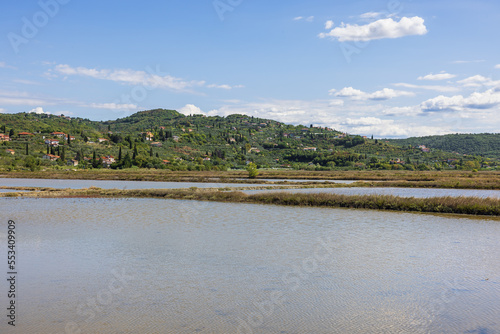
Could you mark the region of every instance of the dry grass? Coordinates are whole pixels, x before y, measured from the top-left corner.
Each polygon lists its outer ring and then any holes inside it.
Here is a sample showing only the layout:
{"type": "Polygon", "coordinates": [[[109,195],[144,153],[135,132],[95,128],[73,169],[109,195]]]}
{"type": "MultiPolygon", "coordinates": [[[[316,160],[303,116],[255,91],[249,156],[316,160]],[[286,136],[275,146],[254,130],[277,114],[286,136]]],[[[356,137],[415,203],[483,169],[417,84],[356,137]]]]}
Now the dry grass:
{"type": "Polygon", "coordinates": [[[344,195],[320,193],[312,194],[295,194],[284,192],[264,193],[249,195],[236,191],[223,191],[216,189],[134,189],[130,190],[104,189],[93,187],[85,189],[46,189],[34,192],[18,193],[5,193],[0,196],[13,197],[65,198],[78,197],[84,198],[91,197],[114,198],[151,198],[174,199],[244,203],[252,203],[297,206],[326,207],[357,208],[396,211],[446,213],[477,215],[500,216],[500,200],[493,198],[459,197],[413,198],[400,197],[387,195],[344,195]]]}
{"type": "Polygon", "coordinates": [[[119,170],[101,170],[91,170],[61,171],[53,170],[34,172],[15,172],[3,173],[0,177],[25,178],[56,179],[118,180],[142,181],[185,182],[216,182],[239,183],[270,183],[264,179],[287,179],[291,181],[295,179],[320,180],[357,180],[376,181],[369,186],[378,187],[405,187],[438,188],[477,189],[500,189],[500,172],[496,171],[480,172],[473,173],[468,171],[321,171],[261,170],[257,180],[247,179],[248,173],[244,171],[229,171],[225,172],[205,171],[175,171],[139,169],[119,170]]]}

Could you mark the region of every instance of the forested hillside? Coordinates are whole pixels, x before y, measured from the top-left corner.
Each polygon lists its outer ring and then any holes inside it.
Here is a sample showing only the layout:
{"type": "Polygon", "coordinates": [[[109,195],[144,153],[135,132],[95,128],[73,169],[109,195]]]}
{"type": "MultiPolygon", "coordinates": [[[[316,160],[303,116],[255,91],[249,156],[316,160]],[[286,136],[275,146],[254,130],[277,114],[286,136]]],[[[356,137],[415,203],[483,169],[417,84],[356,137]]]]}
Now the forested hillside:
{"type": "Polygon", "coordinates": [[[139,112],[121,119],[99,122],[86,119],[33,113],[0,114],[0,170],[55,168],[150,168],[177,170],[217,170],[242,169],[252,162],[260,168],[286,168],[316,170],[359,169],[404,169],[408,170],[453,169],[495,169],[499,164],[499,135],[461,135],[414,138],[403,140],[377,140],[353,134],[345,134],[334,129],[309,125],[291,125],[271,120],[236,114],[225,117],[194,115],[187,116],[172,110],[157,109],[139,112]]]}
{"type": "Polygon", "coordinates": [[[435,149],[452,152],[457,152],[462,154],[475,155],[479,155],[487,157],[500,157],[500,134],[493,134],[485,133],[483,134],[454,134],[439,136],[413,137],[406,139],[389,140],[393,143],[404,146],[409,146],[424,145],[430,148],[435,149]]]}

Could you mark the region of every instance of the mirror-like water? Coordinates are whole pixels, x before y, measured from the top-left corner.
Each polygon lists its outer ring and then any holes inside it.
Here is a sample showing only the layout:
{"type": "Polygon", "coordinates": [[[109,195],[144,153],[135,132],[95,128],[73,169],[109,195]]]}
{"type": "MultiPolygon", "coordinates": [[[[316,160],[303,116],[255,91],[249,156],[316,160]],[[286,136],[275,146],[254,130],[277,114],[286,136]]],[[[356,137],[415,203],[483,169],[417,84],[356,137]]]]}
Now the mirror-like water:
{"type": "MultiPolygon", "coordinates": [[[[500,222],[496,219],[477,219],[462,217],[355,210],[287,207],[243,204],[149,199],[17,199],[0,198],[0,258],[6,259],[7,219],[15,219],[18,251],[18,323],[15,330],[6,325],[5,315],[0,323],[0,333],[64,333],[65,328],[80,329],[82,333],[299,333],[493,333],[500,332],[500,222]]],[[[7,293],[7,281],[1,280],[0,293],[7,293]]]]}

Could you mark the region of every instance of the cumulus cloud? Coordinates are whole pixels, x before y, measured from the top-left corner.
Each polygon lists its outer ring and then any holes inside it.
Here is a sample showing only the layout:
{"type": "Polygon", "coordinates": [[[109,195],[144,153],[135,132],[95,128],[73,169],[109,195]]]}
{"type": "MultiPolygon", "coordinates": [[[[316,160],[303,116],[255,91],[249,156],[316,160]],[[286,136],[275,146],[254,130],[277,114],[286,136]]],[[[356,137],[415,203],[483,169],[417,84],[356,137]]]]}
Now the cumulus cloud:
{"type": "Polygon", "coordinates": [[[46,112],[45,113],[42,107],[37,107],[33,109],[28,112],[28,113],[43,114],[50,114],[46,112]]]}
{"type": "Polygon", "coordinates": [[[200,114],[206,115],[206,113],[204,112],[198,107],[192,104],[186,104],[186,105],[178,110],[181,113],[185,115],[189,115],[200,114]]]}
{"type": "Polygon", "coordinates": [[[401,18],[399,22],[395,21],[391,18],[381,19],[365,25],[349,24],[342,23],[341,27],[337,27],[326,33],[319,34],[320,38],[330,37],[341,42],[348,41],[367,41],[388,38],[397,38],[414,35],[423,35],[427,33],[427,29],[424,23],[424,19],[420,17],[416,16],[411,18],[405,17],[401,18]]]}
{"type": "Polygon", "coordinates": [[[444,72],[442,72],[438,74],[430,74],[423,76],[418,77],[418,80],[430,80],[434,81],[451,79],[456,77],[456,75],[451,74],[444,72]]]}
{"type": "Polygon", "coordinates": [[[354,100],[386,100],[398,97],[405,96],[414,96],[415,94],[411,92],[395,90],[393,89],[387,88],[371,93],[367,93],[352,87],[345,87],[337,92],[334,90],[330,90],[330,95],[334,95],[338,97],[348,97],[354,100]]]}
{"type": "Polygon", "coordinates": [[[481,75],[475,75],[459,81],[457,82],[465,87],[473,87],[492,86],[498,86],[500,85],[500,81],[496,81],[481,75]]]}
{"type": "Polygon", "coordinates": [[[0,113],[2,113],[6,111],[5,109],[1,108],[0,109],[0,113]]]}
{"type": "Polygon", "coordinates": [[[453,111],[459,111],[475,109],[491,109],[498,106],[500,103],[500,91],[497,89],[490,89],[484,92],[473,92],[470,96],[466,97],[459,95],[448,97],[442,95],[428,100],[421,103],[421,109],[426,112],[453,111]]]}
{"type": "Polygon", "coordinates": [[[325,29],[328,30],[332,29],[334,26],[334,22],[332,20],[328,20],[325,24],[325,29]]]}
{"type": "Polygon", "coordinates": [[[451,131],[442,127],[424,126],[412,123],[409,124],[405,122],[398,123],[394,120],[387,120],[374,117],[361,117],[357,119],[352,119],[348,118],[343,124],[349,128],[351,133],[368,135],[373,134],[379,137],[397,137],[420,136],[451,133],[451,131]]]}
{"type": "Polygon", "coordinates": [[[500,69],[500,64],[497,64],[497,66],[496,64],[494,68],[496,69],[500,69]]]}

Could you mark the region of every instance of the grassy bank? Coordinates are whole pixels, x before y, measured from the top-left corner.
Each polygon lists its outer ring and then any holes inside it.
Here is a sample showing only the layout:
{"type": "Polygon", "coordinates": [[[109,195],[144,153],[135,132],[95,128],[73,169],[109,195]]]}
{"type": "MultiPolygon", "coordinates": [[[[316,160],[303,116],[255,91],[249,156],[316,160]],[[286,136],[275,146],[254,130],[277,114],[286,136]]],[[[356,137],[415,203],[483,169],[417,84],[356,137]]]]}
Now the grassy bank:
{"type": "Polygon", "coordinates": [[[205,171],[201,172],[191,171],[179,171],[175,172],[162,170],[148,169],[137,169],[111,170],[101,169],[99,170],[52,170],[33,172],[26,171],[22,172],[11,172],[0,174],[0,177],[20,178],[55,179],[115,180],[136,181],[190,182],[216,182],[239,183],[272,183],[265,179],[285,179],[291,182],[295,179],[306,179],[312,182],[316,180],[354,180],[377,181],[366,185],[374,187],[407,187],[432,188],[481,189],[500,189],[500,172],[493,171],[487,172],[451,171],[327,171],[323,172],[307,171],[275,170],[261,170],[257,180],[248,179],[248,173],[244,171],[229,171],[225,172],[205,171]]]}
{"type": "Polygon", "coordinates": [[[438,213],[447,213],[477,215],[500,216],[500,200],[492,198],[460,197],[410,198],[382,195],[343,195],[320,193],[322,194],[293,194],[284,192],[276,193],[265,193],[249,195],[236,191],[222,191],[215,189],[147,189],[131,190],[103,189],[93,187],[85,189],[44,189],[36,192],[16,193],[5,193],[0,195],[6,197],[68,198],[75,197],[85,198],[89,197],[102,198],[154,198],[210,201],[244,203],[252,203],[297,206],[355,208],[397,211],[438,213]]]}

